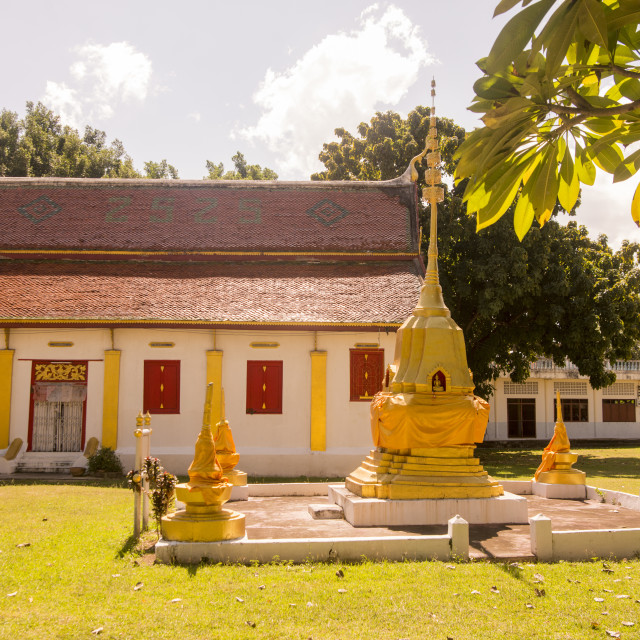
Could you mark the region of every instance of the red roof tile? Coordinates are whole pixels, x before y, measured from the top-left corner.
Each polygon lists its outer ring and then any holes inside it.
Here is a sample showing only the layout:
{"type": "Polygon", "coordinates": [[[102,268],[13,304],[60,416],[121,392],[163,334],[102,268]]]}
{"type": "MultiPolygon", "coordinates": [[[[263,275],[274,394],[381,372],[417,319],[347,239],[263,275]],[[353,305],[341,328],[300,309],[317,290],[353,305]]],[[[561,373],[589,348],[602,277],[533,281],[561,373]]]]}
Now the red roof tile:
{"type": "Polygon", "coordinates": [[[0,326],[19,326],[27,321],[70,321],[74,323],[106,326],[144,321],[179,324],[202,323],[349,323],[378,324],[403,322],[418,301],[421,269],[418,261],[356,262],[256,262],[158,263],[12,260],[0,263],[0,326]]]}
{"type": "Polygon", "coordinates": [[[400,179],[386,182],[288,182],[112,180],[1,178],[0,183],[0,219],[2,223],[0,249],[171,251],[397,252],[416,253],[418,249],[415,184],[400,179]]]}

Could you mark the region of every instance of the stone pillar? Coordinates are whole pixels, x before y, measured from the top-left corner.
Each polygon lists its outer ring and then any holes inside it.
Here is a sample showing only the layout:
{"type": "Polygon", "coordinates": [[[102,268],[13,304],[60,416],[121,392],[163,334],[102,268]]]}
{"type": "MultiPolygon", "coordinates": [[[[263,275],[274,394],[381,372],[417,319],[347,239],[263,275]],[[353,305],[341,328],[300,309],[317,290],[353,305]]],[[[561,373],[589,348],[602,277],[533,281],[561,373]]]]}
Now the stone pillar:
{"type": "Polygon", "coordinates": [[[223,350],[207,350],[206,384],[213,383],[213,388],[211,410],[211,423],[214,427],[222,418],[222,364],[223,350]]]}
{"type": "Polygon", "coordinates": [[[10,410],[12,386],[12,370],[14,350],[10,349],[0,350],[0,450],[9,446],[10,424],[10,410]]]}
{"type": "Polygon", "coordinates": [[[104,352],[104,371],[103,404],[102,446],[116,450],[118,441],[118,425],[119,391],[120,359],[121,354],[120,350],[111,349],[104,352]]]}
{"type": "Polygon", "coordinates": [[[311,401],[310,424],[310,447],[312,451],[326,451],[326,370],[327,352],[314,350],[310,352],[311,358],[311,401]]]}
{"type": "Polygon", "coordinates": [[[553,538],[551,524],[551,520],[542,514],[539,514],[529,519],[530,528],[531,550],[533,554],[537,557],[538,561],[549,562],[553,560],[553,538]]]}
{"type": "Polygon", "coordinates": [[[469,559],[469,525],[467,521],[463,519],[460,515],[457,515],[448,520],[448,535],[450,539],[451,551],[452,558],[469,559]]]}

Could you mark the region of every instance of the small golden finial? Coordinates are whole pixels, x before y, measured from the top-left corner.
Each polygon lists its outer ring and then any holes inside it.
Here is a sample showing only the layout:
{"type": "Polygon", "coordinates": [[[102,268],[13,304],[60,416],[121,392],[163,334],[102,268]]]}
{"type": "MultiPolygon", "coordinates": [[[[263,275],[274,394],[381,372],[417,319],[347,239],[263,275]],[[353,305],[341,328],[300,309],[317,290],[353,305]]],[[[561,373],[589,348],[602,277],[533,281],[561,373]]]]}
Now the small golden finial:
{"type": "Polygon", "coordinates": [[[144,418],[144,425],[148,427],[151,423],[151,416],[149,410],[148,410],[145,415],[144,418]]]}
{"type": "Polygon", "coordinates": [[[137,427],[141,427],[143,424],[143,416],[142,411],[139,411],[139,412],[136,418],[136,425],[137,427]]]}

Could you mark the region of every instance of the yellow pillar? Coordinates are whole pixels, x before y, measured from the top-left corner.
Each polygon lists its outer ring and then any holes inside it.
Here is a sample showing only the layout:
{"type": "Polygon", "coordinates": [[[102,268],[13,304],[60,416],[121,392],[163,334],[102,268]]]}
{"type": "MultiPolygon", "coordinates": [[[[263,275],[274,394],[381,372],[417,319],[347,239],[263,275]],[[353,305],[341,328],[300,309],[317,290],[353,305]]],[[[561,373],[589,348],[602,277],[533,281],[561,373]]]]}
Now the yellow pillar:
{"type": "Polygon", "coordinates": [[[311,403],[310,446],[313,451],[326,451],[326,369],[327,351],[310,351],[311,359],[311,403]]]}
{"type": "Polygon", "coordinates": [[[4,449],[9,446],[10,424],[10,408],[12,385],[12,370],[14,350],[8,349],[0,350],[0,448],[4,449]]]}
{"type": "Polygon", "coordinates": [[[119,384],[120,364],[121,350],[110,349],[112,350],[105,350],[104,367],[103,408],[102,441],[102,446],[110,448],[114,450],[117,449],[118,431],[119,384]]]}
{"type": "Polygon", "coordinates": [[[222,362],[223,350],[208,350],[207,355],[206,384],[213,383],[213,389],[211,409],[211,423],[214,427],[222,418],[222,362]]]}

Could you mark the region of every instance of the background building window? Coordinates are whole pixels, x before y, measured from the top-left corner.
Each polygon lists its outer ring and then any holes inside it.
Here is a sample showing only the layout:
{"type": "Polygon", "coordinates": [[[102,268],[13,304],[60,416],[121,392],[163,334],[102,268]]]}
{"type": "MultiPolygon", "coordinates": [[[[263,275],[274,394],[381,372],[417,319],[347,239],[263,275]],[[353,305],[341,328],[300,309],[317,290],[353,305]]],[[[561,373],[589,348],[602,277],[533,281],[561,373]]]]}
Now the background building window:
{"type": "Polygon", "coordinates": [[[535,398],[507,398],[507,405],[508,433],[508,438],[536,438],[536,403],[535,398]]]}
{"type": "Polygon", "coordinates": [[[603,422],[636,422],[636,404],[635,400],[629,399],[603,399],[602,403],[603,413],[603,422]]]}
{"type": "Polygon", "coordinates": [[[247,397],[246,412],[250,414],[254,413],[265,414],[282,414],[282,395],[283,361],[247,361],[247,397]]]}
{"type": "MultiPolygon", "coordinates": [[[[561,397],[562,415],[563,422],[588,422],[588,399],[567,398],[567,399],[561,397]]],[[[557,421],[557,413],[556,400],[554,400],[554,421],[557,421]]]]}
{"type": "Polygon", "coordinates": [[[180,360],[144,360],[144,378],[143,411],[148,411],[153,414],[178,414],[180,410],[180,360]]]}
{"type": "Polygon", "coordinates": [[[381,390],[384,374],[384,349],[350,349],[350,401],[370,401],[373,395],[381,390]]]}

